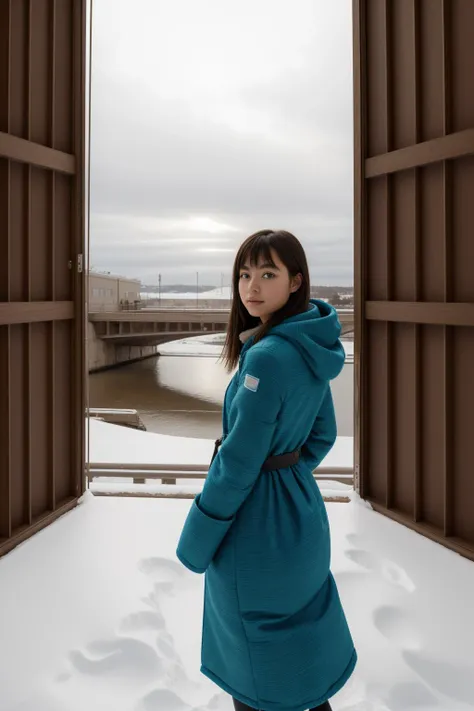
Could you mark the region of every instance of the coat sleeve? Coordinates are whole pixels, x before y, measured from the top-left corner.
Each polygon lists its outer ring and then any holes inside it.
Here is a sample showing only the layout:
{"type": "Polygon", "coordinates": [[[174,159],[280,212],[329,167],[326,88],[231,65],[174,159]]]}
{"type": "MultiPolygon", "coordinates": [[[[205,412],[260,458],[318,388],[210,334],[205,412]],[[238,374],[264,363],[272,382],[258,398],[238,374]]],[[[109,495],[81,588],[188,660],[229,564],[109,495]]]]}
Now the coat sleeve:
{"type": "Polygon", "coordinates": [[[260,473],[263,462],[269,456],[278,416],[284,397],[284,381],[278,360],[265,349],[251,348],[248,352],[237,392],[232,402],[230,412],[233,423],[230,433],[224,440],[207,476],[202,493],[195,498],[183,528],[176,553],[180,561],[191,570],[198,573],[205,573],[224,537],[231,526],[237,512],[251,491],[260,473]]]}
{"type": "Polygon", "coordinates": [[[312,470],[318,467],[332,448],[337,436],[337,427],[333,400],[330,385],[328,384],[327,389],[313,424],[309,435],[301,450],[302,457],[312,470]]]}

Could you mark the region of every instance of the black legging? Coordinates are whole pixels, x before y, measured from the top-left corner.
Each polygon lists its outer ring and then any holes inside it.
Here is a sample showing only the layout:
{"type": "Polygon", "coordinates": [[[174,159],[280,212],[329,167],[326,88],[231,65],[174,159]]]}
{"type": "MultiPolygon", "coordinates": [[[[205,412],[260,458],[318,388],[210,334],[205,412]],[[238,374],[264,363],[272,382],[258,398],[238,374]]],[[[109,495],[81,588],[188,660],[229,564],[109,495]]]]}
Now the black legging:
{"type": "MultiPolygon", "coordinates": [[[[252,708],[245,704],[240,701],[233,698],[233,702],[235,711],[256,711],[252,708]]],[[[320,705],[309,710],[310,711],[332,711],[330,705],[328,701],[327,701],[321,705],[320,705]]]]}

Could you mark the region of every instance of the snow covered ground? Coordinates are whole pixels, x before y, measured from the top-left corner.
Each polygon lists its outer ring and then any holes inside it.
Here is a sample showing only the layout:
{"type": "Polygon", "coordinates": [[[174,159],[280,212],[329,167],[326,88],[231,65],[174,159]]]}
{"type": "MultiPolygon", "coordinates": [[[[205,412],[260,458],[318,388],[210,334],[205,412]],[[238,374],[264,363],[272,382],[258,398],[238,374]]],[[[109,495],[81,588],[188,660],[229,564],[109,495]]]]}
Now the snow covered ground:
{"type": "MultiPolygon", "coordinates": [[[[94,497],[88,492],[80,506],[0,560],[0,711],[232,711],[230,699],[199,672],[203,578],[184,569],[174,557],[175,546],[191,501],[94,497]]],[[[328,504],[333,541],[333,568],[361,658],[351,681],[333,700],[334,711],[460,711],[474,708],[474,664],[472,644],[474,625],[474,564],[378,514],[355,498],[350,504],[328,504]]]]}
{"type": "MultiPolygon", "coordinates": [[[[199,673],[203,578],[183,569],[175,557],[176,544],[191,502],[187,500],[93,496],[89,490],[75,509],[0,560],[0,711],[233,711],[230,698],[199,673]]],[[[359,663],[351,681],[332,701],[334,711],[460,711],[474,708],[474,657],[472,649],[474,626],[474,564],[376,513],[343,485],[338,486],[352,501],[327,504],[332,533],[333,568],[359,653],[359,663]]],[[[208,463],[213,445],[212,441],[184,439],[132,430],[92,420],[90,424],[90,461],[208,463]]],[[[325,463],[339,466],[352,463],[352,438],[341,438],[325,463]]]]}
{"type": "Polygon", "coordinates": [[[194,337],[161,344],[157,347],[157,351],[160,355],[213,357],[217,360],[221,355],[223,347],[223,343],[224,333],[220,333],[207,336],[194,337]]]}
{"type": "MultiPolygon", "coordinates": [[[[190,438],[183,438],[121,427],[117,425],[107,423],[90,418],[90,434],[89,461],[95,463],[113,462],[122,463],[192,464],[205,465],[209,463],[214,447],[214,441],[190,438]]],[[[324,461],[324,466],[350,467],[353,463],[353,437],[338,437],[333,448],[324,461]]]]}

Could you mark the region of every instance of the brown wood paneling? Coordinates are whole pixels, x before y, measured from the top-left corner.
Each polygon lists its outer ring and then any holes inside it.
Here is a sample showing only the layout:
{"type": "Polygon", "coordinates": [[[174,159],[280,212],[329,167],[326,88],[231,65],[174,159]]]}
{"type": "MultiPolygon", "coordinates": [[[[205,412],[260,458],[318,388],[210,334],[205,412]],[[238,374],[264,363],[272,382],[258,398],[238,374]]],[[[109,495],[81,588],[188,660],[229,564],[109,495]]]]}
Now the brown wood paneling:
{"type": "Polygon", "coordinates": [[[391,452],[393,471],[393,493],[392,504],[394,508],[409,512],[412,517],[415,513],[415,503],[414,488],[416,479],[414,454],[415,450],[415,414],[416,372],[413,361],[415,327],[410,324],[397,324],[393,327],[392,342],[392,357],[393,379],[392,404],[393,408],[392,428],[388,436],[392,439],[391,452]],[[398,393],[403,393],[404,397],[399,397],[398,393]]]}
{"type": "MultiPolygon", "coordinates": [[[[22,525],[27,524],[27,492],[29,472],[30,443],[28,437],[28,426],[29,414],[27,410],[28,398],[28,383],[27,326],[22,324],[8,326],[10,333],[10,388],[11,396],[10,419],[10,437],[11,453],[9,477],[12,483],[11,496],[11,507],[12,527],[13,531],[22,525]]],[[[2,477],[6,476],[6,472],[2,472],[2,477]]]]}
{"type": "Polygon", "coordinates": [[[7,45],[9,52],[9,59],[8,68],[10,76],[10,98],[7,104],[7,110],[9,114],[9,128],[4,129],[14,136],[26,139],[28,130],[28,67],[29,61],[28,56],[28,38],[29,4],[28,0],[18,0],[10,3],[10,26],[9,41],[7,45]]]}
{"type": "Polygon", "coordinates": [[[452,233],[451,254],[453,275],[452,282],[452,301],[474,303],[474,156],[454,162],[452,166],[452,233]]]}
{"type": "Polygon", "coordinates": [[[0,479],[0,538],[9,538],[11,534],[11,418],[11,386],[10,363],[10,332],[8,326],[0,326],[0,421],[3,425],[0,430],[0,470],[1,474],[0,479]]]}
{"type": "Polygon", "coordinates": [[[372,320],[427,324],[441,324],[461,326],[474,326],[474,303],[401,302],[391,301],[366,301],[366,319],[372,320]]]}
{"type": "Polygon", "coordinates": [[[452,354],[453,367],[452,371],[453,423],[454,445],[451,452],[452,460],[451,469],[452,473],[451,492],[453,511],[453,535],[463,540],[474,541],[474,471],[473,448],[473,422],[472,409],[474,401],[474,379],[471,375],[474,361],[474,329],[457,329],[453,335],[452,354]]]}
{"type": "Polygon", "coordinates": [[[77,270],[77,255],[84,252],[84,131],[85,3],[81,0],[18,0],[0,3],[0,247],[2,254],[0,270],[0,468],[0,555],[72,507],[83,490],[84,452],[84,275],[77,270]]]}
{"type": "Polygon", "coordinates": [[[51,352],[48,334],[48,323],[40,322],[32,325],[30,329],[31,349],[34,359],[30,358],[30,373],[35,376],[31,378],[30,387],[31,398],[30,411],[30,433],[31,451],[34,455],[34,460],[31,464],[32,473],[31,494],[32,517],[36,518],[49,509],[49,499],[50,493],[49,478],[51,474],[51,454],[49,446],[49,428],[48,424],[51,420],[51,406],[50,397],[51,387],[50,374],[48,365],[51,358],[51,352]]]}
{"type": "Polygon", "coordinates": [[[420,97],[420,131],[419,140],[424,142],[444,136],[443,113],[444,109],[443,88],[440,80],[443,70],[442,29],[443,6],[441,1],[434,2],[430,0],[419,0],[419,39],[420,73],[419,83],[420,97]]]}
{"type": "Polygon", "coordinates": [[[0,131],[9,131],[9,110],[8,99],[10,91],[10,76],[9,53],[9,43],[5,40],[7,36],[6,30],[10,28],[10,3],[0,3],[0,27],[4,27],[3,39],[0,43],[0,131]]]}
{"type": "Polygon", "coordinates": [[[416,132],[414,116],[415,110],[416,74],[415,70],[416,54],[415,34],[416,28],[414,20],[414,15],[416,4],[413,0],[399,0],[387,4],[390,15],[389,26],[392,70],[391,75],[391,84],[392,104],[398,108],[392,114],[393,129],[392,134],[393,141],[392,148],[396,150],[411,146],[416,140],[416,132]]]}
{"type": "Polygon", "coordinates": [[[85,307],[86,299],[83,266],[85,259],[81,260],[81,268],[78,267],[78,254],[85,255],[85,206],[86,202],[84,173],[85,157],[85,61],[86,16],[85,3],[72,3],[73,69],[73,92],[76,108],[73,126],[73,144],[75,157],[82,167],[82,171],[77,171],[73,183],[72,217],[74,227],[73,234],[74,274],[72,291],[74,303],[80,306],[81,318],[76,318],[73,327],[73,339],[75,346],[72,352],[73,363],[72,392],[71,398],[75,406],[72,410],[72,439],[71,488],[76,496],[81,496],[85,485],[85,422],[86,400],[85,376],[86,370],[86,320],[85,307]],[[80,121],[77,110],[78,97],[81,108],[80,121]]]}
{"type": "Polygon", "coordinates": [[[66,176],[58,174],[54,174],[54,189],[53,220],[54,230],[52,233],[52,245],[54,243],[54,250],[52,264],[54,279],[54,298],[60,301],[67,301],[72,299],[73,290],[72,286],[71,271],[69,264],[72,255],[70,245],[59,237],[69,229],[73,218],[71,207],[71,194],[70,181],[66,176]]]}
{"type": "Polygon", "coordinates": [[[390,267],[393,273],[392,282],[392,298],[398,301],[413,301],[416,297],[416,287],[417,283],[416,274],[417,266],[413,249],[416,242],[417,216],[417,203],[416,176],[415,169],[403,172],[392,177],[392,227],[393,235],[390,267]]]}
{"type": "Polygon", "coordinates": [[[53,64],[54,88],[55,96],[63,97],[62,101],[55,101],[53,106],[54,126],[53,149],[67,153],[73,153],[74,148],[73,144],[74,108],[73,93],[74,87],[71,81],[71,70],[73,59],[73,43],[68,40],[74,31],[73,22],[73,3],[55,1],[55,13],[53,19],[54,25],[54,60],[53,64]]]}
{"type": "Polygon", "coordinates": [[[448,27],[450,34],[451,95],[450,96],[451,131],[457,132],[474,128],[474,93],[472,87],[472,77],[474,52],[473,41],[474,15],[474,3],[470,0],[451,0],[447,3],[448,27]]]}
{"type": "Polygon", "coordinates": [[[441,161],[470,155],[474,153],[474,128],[462,132],[435,139],[413,146],[396,150],[366,159],[366,177],[371,178],[434,163],[441,161]]]}
{"type": "Polygon", "coordinates": [[[12,302],[28,300],[28,272],[26,268],[27,250],[27,202],[26,197],[27,166],[8,160],[10,175],[10,198],[9,202],[10,222],[9,235],[5,234],[5,240],[9,239],[10,251],[9,275],[10,287],[9,297],[4,300],[12,302]]]}
{"type": "Polygon", "coordinates": [[[366,258],[366,270],[367,278],[365,284],[365,288],[367,292],[367,299],[376,301],[385,299],[387,286],[389,278],[388,269],[389,260],[388,247],[388,226],[386,218],[387,209],[387,194],[385,178],[379,178],[368,183],[365,199],[367,206],[367,229],[366,258]]]}
{"type": "Polygon", "coordinates": [[[73,401],[72,396],[70,363],[72,359],[72,342],[70,328],[68,322],[60,321],[55,324],[55,338],[57,353],[61,355],[55,359],[55,367],[53,388],[54,404],[53,438],[55,455],[54,460],[55,468],[54,493],[56,502],[61,502],[67,499],[70,493],[70,485],[68,479],[62,475],[64,471],[71,472],[71,460],[73,435],[72,428],[68,425],[73,401]]]}
{"type": "Polygon", "coordinates": [[[443,165],[439,163],[420,169],[420,194],[419,217],[422,227],[420,234],[420,290],[419,297],[422,302],[441,302],[445,301],[444,276],[445,271],[444,256],[443,203],[443,165]]]}
{"type": "Polygon", "coordinates": [[[50,217],[51,185],[50,176],[43,170],[31,166],[30,171],[31,195],[30,200],[30,227],[29,231],[30,237],[29,260],[35,267],[31,269],[30,284],[30,300],[35,301],[44,301],[49,298],[50,290],[50,254],[51,226],[50,217]]]}
{"type": "Polygon", "coordinates": [[[31,302],[18,302],[0,303],[0,324],[7,324],[30,323],[41,321],[45,322],[58,320],[71,319],[74,317],[74,302],[70,301],[64,302],[59,301],[31,302]]]}
{"type": "Polygon", "coordinates": [[[389,447],[387,410],[386,406],[388,385],[386,329],[384,323],[373,322],[367,329],[367,345],[363,358],[371,361],[372,367],[364,371],[367,385],[366,392],[380,404],[377,410],[368,407],[363,421],[367,423],[365,432],[372,433],[372,446],[361,451],[361,455],[365,456],[366,467],[372,474],[371,478],[365,477],[365,469],[361,467],[362,478],[365,496],[385,502],[387,495],[387,455],[389,447]]]}
{"type": "Polygon", "coordinates": [[[12,160],[73,175],[76,171],[75,156],[65,153],[4,133],[0,133],[0,156],[8,158],[12,160]]]}
{"type": "Polygon", "coordinates": [[[474,559],[474,493],[471,407],[474,400],[472,369],[474,358],[474,92],[469,90],[474,62],[474,4],[468,0],[396,0],[354,0],[355,184],[356,324],[356,397],[361,409],[356,428],[356,473],[362,495],[372,502],[375,508],[474,559]]]}
{"type": "Polygon", "coordinates": [[[49,0],[36,0],[30,3],[30,71],[31,75],[30,90],[30,110],[31,114],[30,121],[31,128],[30,133],[30,141],[45,146],[50,146],[50,137],[49,133],[51,120],[50,112],[51,108],[52,73],[50,45],[51,41],[50,32],[50,17],[54,4],[49,0]]]}
{"type": "Polygon", "coordinates": [[[443,529],[444,521],[444,398],[444,332],[441,326],[423,326],[421,332],[421,367],[420,371],[421,383],[420,387],[421,395],[421,427],[420,438],[421,460],[421,518],[439,529],[443,529]]]}

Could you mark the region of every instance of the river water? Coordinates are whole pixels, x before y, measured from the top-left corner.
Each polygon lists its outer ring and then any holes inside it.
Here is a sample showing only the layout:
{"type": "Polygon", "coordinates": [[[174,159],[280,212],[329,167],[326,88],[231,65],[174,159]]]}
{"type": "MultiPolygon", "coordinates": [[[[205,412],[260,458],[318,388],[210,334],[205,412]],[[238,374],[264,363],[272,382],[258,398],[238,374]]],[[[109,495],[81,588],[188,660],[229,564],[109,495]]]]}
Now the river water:
{"type": "MultiPolygon", "coordinates": [[[[188,356],[162,355],[114,369],[92,374],[89,378],[90,407],[121,408],[132,408],[137,410],[148,431],[179,436],[215,439],[221,433],[221,414],[225,389],[231,377],[215,356],[188,356]]],[[[340,376],[333,382],[332,387],[338,424],[338,435],[353,436],[353,363],[346,363],[340,376]]]]}

